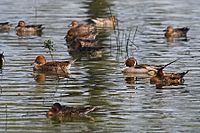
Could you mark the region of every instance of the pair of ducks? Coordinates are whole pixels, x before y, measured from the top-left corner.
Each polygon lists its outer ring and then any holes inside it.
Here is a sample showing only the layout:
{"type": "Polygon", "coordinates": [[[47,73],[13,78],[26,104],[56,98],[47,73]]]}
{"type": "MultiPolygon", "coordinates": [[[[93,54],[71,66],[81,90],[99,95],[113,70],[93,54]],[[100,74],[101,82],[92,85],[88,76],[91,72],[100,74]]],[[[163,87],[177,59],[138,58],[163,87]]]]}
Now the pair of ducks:
{"type": "Polygon", "coordinates": [[[133,57],[129,57],[125,62],[126,66],[127,67],[123,69],[122,72],[126,74],[132,73],[137,74],[149,74],[153,76],[150,79],[150,83],[152,84],[156,84],[156,86],[165,86],[178,85],[183,83],[184,81],[183,77],[190,71],[188,71],[180,73],[169,73],[163,72],[163,69],[169,65],[173,63],[178,60],[175,60],[165,65],[157,65],[141,64],[137,64],[137,60],[133,57]]]}
{"type": "Polygon", "coordinates": [[[68,42],[68,47],[72,49],[77,49],[85,47],[94,47],[96,45],[97,27],[106,27],[115,26],[116,24],[116,20],[115,16],[111,16],[111,17],[104,18],[100,18],[92,19],[90,20],[94,23],[86,24],[80,24],[76,21],[72,21],[71,23],[71,27],[68,31],[65,37],[67,44],[68,42]]]}
{"type": "Polygon", "coordinates": [[[96,41],[95,39],[97,34],[96,31],[96,29],[94,25],[90,24],[91,25],[82,24],[78,24],[78,22],[76,21],[72,21],[71,26],[71,27],[68,31],[66,36],[65,37],[66,41],[68,44],[68,48],[73,49],[78,49],[84,47],[94,46],[96,41]]]}
{"type": "MultiPolygon", "coordinates": [[[[44,56],[42,55],[38,55],[40,56],[37,56],[34,63],[35,63],[34,67],[33,68],[34,71],[39,72],[49,73],[56,74],[60,74],[69,72],[69,70],[71,66],[75,61],[76,60],[68,61],[58,61],[46,62],[46,60],[44,56]]],[[[62,119],[66,117],[75,117],[84,116],[88,114],[88,113],[93,111],[97,108],[93,107],[71,107],[63,106],[59,103],[54,103],[52,107],[51,107],[47,113],[47,117],[50,118],[60,118],[62,119]]]]}
{"type": "MultiPolygon", "coordinates": [[[[42,24],[34,25],[27,25],[25,21],[21,20],[20,20],[15,28],[15,29],[17,33],[17,35],[22,35],[20,36],[25,35],[37,35],[42,33],[42,31],[44,28],[42,24]]],[[[6,23],[0,23],[0,31],[8,32],[11,28],[12,26],[13,25],[8,22],[4,22],[6,23]]]]}

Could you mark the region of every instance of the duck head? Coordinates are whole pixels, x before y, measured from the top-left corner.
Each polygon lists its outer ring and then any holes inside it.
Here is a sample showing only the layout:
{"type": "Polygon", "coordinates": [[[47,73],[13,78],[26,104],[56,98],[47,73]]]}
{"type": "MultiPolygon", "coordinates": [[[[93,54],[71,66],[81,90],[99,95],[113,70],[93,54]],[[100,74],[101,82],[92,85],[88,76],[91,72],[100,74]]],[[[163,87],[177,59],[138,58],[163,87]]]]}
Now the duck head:
{"type": "Polygon", "coordinates": [[[137,64],[137,60],[133,57],[129,57],[125,62],[126,66],[129,67],[136,66],[137,64]]]}
{"type": "Polygon", "coordinates": [[[36,64],[41,65],[45,64],[46,62],[46,60],[44,56],[42,55],[40,55],[36,57],[35,62],[36,64]]]}

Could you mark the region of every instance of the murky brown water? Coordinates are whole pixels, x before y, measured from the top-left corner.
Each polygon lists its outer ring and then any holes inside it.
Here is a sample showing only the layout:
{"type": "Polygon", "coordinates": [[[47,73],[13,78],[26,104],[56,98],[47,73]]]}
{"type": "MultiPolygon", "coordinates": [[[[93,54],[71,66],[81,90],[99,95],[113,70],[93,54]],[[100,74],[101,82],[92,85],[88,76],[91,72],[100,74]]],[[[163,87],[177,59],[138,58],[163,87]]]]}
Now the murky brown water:
{"type": "Polygon", "coordinates": [[[141,1],[137,0],[104,0],[84,1],[76,0],[72,1],[52,0],[14,0],[0,0],[0,14],[1,22],[8,21],[16,25],[18,21],[22,19],[30,23],[42,23],[46,27],[41,37],[34,36],[18,37],[13,29],[7,33],[0,33],[0,52],[3,51],[6,59],[6,64],[0,74],[0,132],[26,132],[30,131],[35,132],[164,132],[199,132],[200,128],[200,59],[200,41],[199,37],[200,31],[200,8],[199,10],[200,1],[194,0],[186,1],[172,0],[162,1],[158,0],[154,1],[146,0],[141,1]],[[131,28],[133,33],[138,25],[138,29],[134,41],[135,46],[130,44],[127,52],[125,41],[119,44],[116,40],[117,32],[112,31],[99,35],[99,45],[105,47],[98,57],[94,57],[94,55],[73,53],[69,52],[65,43],[64,37],[68,29],[67,25],[73,20],[83,21],[96,16],[100,17],[110,15],[109,7],[119,20],[119,28],[122,29],[120,36],[121,40],[126,40],[122,37],[123,29],[127,35],[131,28]],[[120,72],[124,66],[123,62],[127,58],[127,55],[136,57],[140,63],[163,64],[167,63],[177,58],[181,57],[181,59],[166,69],[169,71],[180,71],[191,70],[185,78],[185,83],[179,86],[162,89],[158,89],[153,85],[150,84],[148,78],[127,78],[120,72]],[[71,74],[64,78],[57,79],[57,77],[47,76],[45,81],[40,78],[36,79],[33,73],[31,64],[37,55],[44,54],[50,61],[51,57],[43,47],[43,40],[52,39],[55,43],[56,50],[53,54],[55,59],[63,59],[80,58],[72,67],[71,74]],[[97,106],[99,109],[93,113],[87,118],[71,119],[67,119],[61,122],[50,120],[45,115],[47,110],[55,101],[69,106],[86,105],[97,106]],[[176,27],[189,26],[188,41],[184,41],[176,40],[172,43],[167,43],[163,36],[163,30],[170,24],[176,27]]]}

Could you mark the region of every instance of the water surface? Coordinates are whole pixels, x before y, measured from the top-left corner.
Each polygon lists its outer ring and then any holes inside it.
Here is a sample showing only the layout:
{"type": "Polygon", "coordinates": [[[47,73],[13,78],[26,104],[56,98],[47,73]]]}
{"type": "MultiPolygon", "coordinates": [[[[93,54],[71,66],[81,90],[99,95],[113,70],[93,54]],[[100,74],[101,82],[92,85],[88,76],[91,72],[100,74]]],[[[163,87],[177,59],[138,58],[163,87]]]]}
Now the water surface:
{"type": "Polygon", "coordinates": [[[28,0],[0,0],[0,14],[1,22],[8,21],[16,25],[19,20],[23,20],[33,24],[44,24],[45,28],[42,36],[34,36],[18,37],[13,28],[10,32],[0,33],[0,52],[4,51],[6,63],[0,74],[0,131],[5,132],[105,132],[160,132],[164,133],[173,132],[199,132],[200,122],[200,93],[199,89],[200,83],[200,57],[199,55],[200,11],[199,7],[200,1],[194,0],[189,1],[169,0],[165,1],[155,0],[156,1],[145,0],[141,1],[137,0],[93,0],[86,1],[76,0],[72,1],[52,0],[28,0]],[[76,20],[83,22],[90,18],[109,16],[109,14],[116,15],[119,21],[119,30],[103,32],[98,36],[98,45],[104,48],[97,57],[91,53],[83,54],[69,52],[65,42],[64,37],[72,20],[76,20]],[[180,60],[167,68],[166,71],[181,71],[191,70],[185,77],[185,81],[183,85],[172,87],[166,87],[159,89],[149,83],[149,77],[126,77],[120,72],[124,66],[124,62],[127,56],[133,56],[137,59],[139,63],[164,64],[180,57],[180,60]],[[54,59],[60,60],[78,58],[78,59],[71,69],[71,74],[64,77],[59,78],[55,76],[37,77],[32,71],[32,63],[37,55],[42,54],[46,56],[49,61],[52,58],[43,46],[43,41],[49,39],[54,40],[56,51],[53,53],[54,59]],[[59,102],[65,105],[74,106],[84,105],[97,106],[98,110],[90,114],[90,117],[57,121],[51,120],[46,117],[46,113],[50,106],[55,102],[59,102]],[[187,41],[181,40],[176,40],[170,43],[165,40],[163,30],[169,25],[176,27],[181,27],[186,26],[190,27],[187,41]],[[127,48],[126,42],[127,36],[131,31],[131,38],[134,44],[130,43],[127,48]],[[135,38],[133,36],[137,27],[137,32],[135,38]]]}

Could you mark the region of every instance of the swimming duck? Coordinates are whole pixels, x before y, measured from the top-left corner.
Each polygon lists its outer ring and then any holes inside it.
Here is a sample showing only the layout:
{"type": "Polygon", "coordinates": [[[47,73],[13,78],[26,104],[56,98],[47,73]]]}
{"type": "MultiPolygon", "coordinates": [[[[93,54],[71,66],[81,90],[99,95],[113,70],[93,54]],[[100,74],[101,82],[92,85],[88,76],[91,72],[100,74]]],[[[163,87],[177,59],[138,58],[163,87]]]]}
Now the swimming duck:
{"type": "Polygon", "coordinates": [[[97,41],[95,40],[86,40],[76,39],[72,42],[67,44],[69,50],[81,50],[82,48],[95,47],[97,45],[97,41]]]}
{"type": "Polygon", "coordinates": [[[80,24],[76,21],[75,20],[71,22],[71,29],[74,29],[77,34],[84,34],[96,32],[96,27],[94,25],[90,24],[80,24]]]}
{"type": "Polygon", "coordinates": [[[189,28],[188,27],[178,28],[174,28],[170,25],[171,26],[168,26],[166,30],[163,31],[166,31],[164,35],[165,35],[166,38],[175,38],[186,37],[187,35],[188,30],[189,32],[189,28]]]}
{"type": "Polygon", "coordinates": [[[115,27],[117,23],[117,20],[115,16],[109,16],[111,17],[101,18],[91,19],[92,23],[93,21],[97,27],[115,27]]]}
{"type": "Polygon", "coordinates": [[[124,73],[128,73],[143,74],[149,74],[151,75],[155,73],[156,72],[158,71],[156,70],[164,65],[156,65],[142,64],[138,64],[136,59],[134,57],[130,57],[125,61],[126,67],[122,69],[123,74],[124,73]]]}
{"type": "Polygon", "coordinates": [[[5,32],[7,32],[11,29],[12,25],[13,24],[9,24],[9,22],[3,22],[5,23],[0,23],[0,31],[5,32]]]}
{"type": "Polygon", "coordinates": [[[82,116],[86,115],[91,112],[95,110],[97,108],[95,107],[72,107],[64,106],[59,103],[54,103],[52,107],[51,107],[47,113],[47,117],[49,118],[58,117],[71,117],[82,116]]]}
{"type": "Polygon", "coordinates": [[[0,55],[0,69],[1,69],[5,62],[4,56],[2,51],[2,53],[0,55]]]}
{"type": "Polygon", "coordinates": [[[69,42],[74,41],[76,39],[89,40],[93,40],[95,39],[97,34],[96,33],[96,27],[90,24],[78,24],[78,22],[76,21],[72,21],[71,26],[71,27],[68,31],[66,36],[65,37],[66,41],[69,42]]]}
{"type": "Polygon", "coordinates": [[[175,61],[171,62],[165,65],[159,69],[158,70],[156,73],[156,75],[150,78],[150,83],[152,84],[156,84],[156,86],[165,86],[178,85],[183,83],[184,81],[183,77],[190,71],[188,69],[186,72],[178,73],[167,73],[163,72],[163,69],[167,66],[174,62],[175,61]]]}
{"type": "Polygon", "coordinates": [[[22,21],[19,21],[17,26],[15,28],[17,32],[17,34],[22,35],[23,35],[23,32],[26,36],[26,34],[31,33],[41,33],[42,31],[45,27],[41,27],[44,26],[42,24],[36,25],[28,25],[24,22],[26,21],[20,20],[22,21]]]}
{"type": "Polygon", "coordinates": [[[68,73],[71,66],[71,63],[72,65],[75,61],[76,60],[68,61],[58,61],[46,62],[46,60],[44,56],[42,55],[38,55],[40,56],[37,56],[35,60],[35,64],[33,70],[39,72],[53,73],[57,74],[62,73],[68,73]]]}

